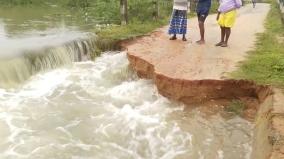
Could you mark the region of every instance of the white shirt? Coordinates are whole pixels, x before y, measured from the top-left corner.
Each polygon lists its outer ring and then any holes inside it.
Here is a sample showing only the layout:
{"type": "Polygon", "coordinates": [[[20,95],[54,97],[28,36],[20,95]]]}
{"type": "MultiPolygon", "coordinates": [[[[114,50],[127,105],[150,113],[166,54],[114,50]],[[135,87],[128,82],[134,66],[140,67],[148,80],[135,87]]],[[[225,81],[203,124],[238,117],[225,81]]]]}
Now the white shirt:
{"type": "Polygon", "coordinates": [[[174,4],[173,9],[182,10],[188,10],[189,3],[188,0],[174,0],[174,4]]]}

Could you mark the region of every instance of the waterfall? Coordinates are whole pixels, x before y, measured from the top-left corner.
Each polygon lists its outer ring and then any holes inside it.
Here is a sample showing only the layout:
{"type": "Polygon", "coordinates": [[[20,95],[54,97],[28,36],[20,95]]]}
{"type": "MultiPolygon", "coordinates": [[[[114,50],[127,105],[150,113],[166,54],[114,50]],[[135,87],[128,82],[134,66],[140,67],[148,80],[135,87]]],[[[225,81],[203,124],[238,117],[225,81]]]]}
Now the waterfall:
{"type": "Polygon", "coordinates": [[[19,39],[1,40],[2,44],[0,47],[0,88],[9,88],[14,87],[28,79],[33,75],[39,72],[57,68],[58,67],[72,65],[73,62],[83,61],[90,60],[92,52],[94,54],[96,49],[95,44],[96,36],[87,36],[84,34],[64,33],[64,35],[54,35],[31,37],[23,39],[19,39]]]}

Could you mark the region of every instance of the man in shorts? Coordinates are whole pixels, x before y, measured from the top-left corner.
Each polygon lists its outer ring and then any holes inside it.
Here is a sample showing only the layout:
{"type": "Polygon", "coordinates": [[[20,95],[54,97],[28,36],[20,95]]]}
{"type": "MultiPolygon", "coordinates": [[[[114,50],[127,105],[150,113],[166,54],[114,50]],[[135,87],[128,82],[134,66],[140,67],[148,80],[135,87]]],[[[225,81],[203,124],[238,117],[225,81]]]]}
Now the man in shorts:
{"type": "Polygon", "coordinates": [[[205,44],[205,36],[204,38],[205,30],[204,23],[209,13],[211,6],[211,0],[199,0],[197,6],[197,11],[196,9],[198,20],[200,32],[200,40],[196,41],[197,44],[201,44],[199,45],[205,44]]]}

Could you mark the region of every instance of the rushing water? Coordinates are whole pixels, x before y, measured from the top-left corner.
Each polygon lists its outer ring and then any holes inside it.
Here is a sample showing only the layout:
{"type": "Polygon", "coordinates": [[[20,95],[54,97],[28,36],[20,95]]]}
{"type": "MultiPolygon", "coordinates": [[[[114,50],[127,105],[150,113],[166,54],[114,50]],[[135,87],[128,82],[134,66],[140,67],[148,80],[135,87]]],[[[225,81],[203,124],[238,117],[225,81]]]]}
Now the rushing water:
{"type": "Polygon", "coordinates": [[[252,124],[238,117],[226,120],[219,115],[208,116],[197,109],[185,112],[183,104],[174,103],[159,95],[153,83],[148,80],[138,79],[128,67],[128,63],[125,53],[107,53],[93,62],[79,62],[68,68],[60,68],[44,73],[40,73],[33,77],[20,88],[10,90],[0,89],[0,159],[112,159],[189,159],[244,159],[249,158],[251,147],[252,124]]]}
{"type": "Polygon", "coordinates": [[[31,35],[19,37],[12,37],[5,36],[5,29],[0,30],[0,34],[4,35],[0,37],[0,87],[6,87],[4,88],[14,87],[30,78],[33,75],[41,71],[57,68],[64,65],[72,65],[73,62],[80,61],[89,60],[91,56],[91,53],[94,54],[96,48],[95,45],[95,36],[89,33],[83,33],[79,31],[72,31],[67,29],[61,28],[63,29],[53,29],[39,32],[35,32],[31,35]]]}
{"type": "MultiPolygon", "coordinates": [[[[173,102],[159,95],[153,83],[149,80],[139,79],[129,68],[126,53],[105,53],[94,61],[88,61],[90,56],[95,50],[94,35],[87,33],[80,27],[73,27],[82,24],[73,20],[71,16],[63,11],[58,13],[51,9],[45,10],[24,8],[11,10],[0,9],[0,51],[0,159],[250,159],[253,124],[236,116],[226,120],[220,114],[209,115],[197,108],[189,111],[183,104],[173,102]]],[[[87,20],[83,19],[84,26],[87,20]]]]}

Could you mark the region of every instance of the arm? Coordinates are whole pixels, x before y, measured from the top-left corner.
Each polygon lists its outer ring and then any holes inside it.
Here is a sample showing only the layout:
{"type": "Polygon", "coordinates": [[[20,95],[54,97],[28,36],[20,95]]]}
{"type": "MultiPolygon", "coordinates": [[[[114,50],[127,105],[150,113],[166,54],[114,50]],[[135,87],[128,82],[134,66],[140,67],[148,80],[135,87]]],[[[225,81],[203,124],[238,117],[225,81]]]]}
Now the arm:
{"type": "Polygon", "coordinates": [[[220,0],[219,1],[219,6],[217,10],[217,16],[216,20],[218,21],[221,13],[221,9],[220,9],[222,1],[220,0]]]}
{"type": "Polygon", "coordinates": [[[216,20],[218,21],[220,17],[220,12],[218,11],[216,20]]]}

